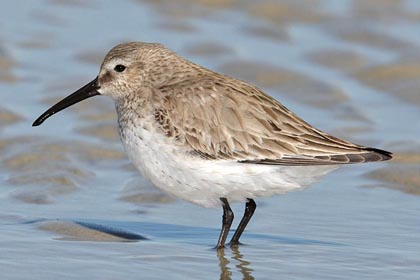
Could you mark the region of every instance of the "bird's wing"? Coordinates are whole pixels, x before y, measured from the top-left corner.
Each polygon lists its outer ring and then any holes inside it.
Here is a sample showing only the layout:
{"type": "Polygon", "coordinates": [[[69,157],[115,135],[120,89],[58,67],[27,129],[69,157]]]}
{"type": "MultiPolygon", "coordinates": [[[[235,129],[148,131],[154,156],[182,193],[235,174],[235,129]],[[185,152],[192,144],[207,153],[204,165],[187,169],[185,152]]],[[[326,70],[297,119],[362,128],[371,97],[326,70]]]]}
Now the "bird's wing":
{"type": "Polygon", "coordinates": [[[334,137],[313,127],[304,121],[277,101],[257,88],[244,82],[221,75],[211,75],[187,80],[158,88],[156,94],[162,98],[155,110],[155,118],[164,133],[186,147],[194,154],[209,159],[235,159],[240,162],[251,163],[285,165],[315,165],[338,164],[385,160],[391,158],[391,154],[387,152],[354,144],[334,137]]]}

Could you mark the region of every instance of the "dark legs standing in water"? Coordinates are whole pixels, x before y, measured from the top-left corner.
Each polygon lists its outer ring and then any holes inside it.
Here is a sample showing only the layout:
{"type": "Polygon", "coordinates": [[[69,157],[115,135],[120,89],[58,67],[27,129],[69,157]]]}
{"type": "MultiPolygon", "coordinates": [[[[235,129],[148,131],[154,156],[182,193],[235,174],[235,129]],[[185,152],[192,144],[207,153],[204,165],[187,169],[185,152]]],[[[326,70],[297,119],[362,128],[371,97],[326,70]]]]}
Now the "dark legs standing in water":
{"type": "MultiPolygon", "coordinates": [[[[220,198],[223,204],[223,213],[222,224],[223,222],[222,228],[218,242],[216,248],[223,248],[229,232],[234,217],[234,213],[232,211],[226,198],[220,198]]],[[[248,202],[246,203],[244,215],[240,222],[238,227],[233,236],[230,243],[230,246],[235,246],[240,244],[239,240],[248,223],[253,215],[256,208],[256,202],[252,199],[248,199],[248,202]]]]}
{"type": "Polygon", "coordinates": [[[256,208],[256,204],[254,200],[252,199],[248,199],[248,201],[245,206],[245,210],[244,215],[239,224],[237,229],[234,234],[230,242],[231,247],[232,246],[241,244],[239,242],[239,238],[240,238],[248,223],[253,215],[256,208]]]}
{"type": "Polygon", "coordinates": [[[234,218],[234,214],[232,211],[226,198],[220,198],[223,204],[222,228],[219,238],[216,248],[219,249],[219,248],[223,248],[229,232],[232,222],[234,218]]]}

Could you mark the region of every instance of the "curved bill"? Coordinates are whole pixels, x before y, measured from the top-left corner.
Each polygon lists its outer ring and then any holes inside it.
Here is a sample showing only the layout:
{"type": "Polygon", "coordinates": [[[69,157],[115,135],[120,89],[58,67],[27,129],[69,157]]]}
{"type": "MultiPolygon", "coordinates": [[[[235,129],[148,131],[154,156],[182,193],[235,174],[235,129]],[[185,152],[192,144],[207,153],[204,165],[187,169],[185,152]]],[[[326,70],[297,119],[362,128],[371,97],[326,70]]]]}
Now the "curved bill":
{"type": "Polygon", "coordinates": [[[42,124],[45,120],[54,114],[70,106],[83,100],[100,94],[97,90],[99,89],[98,84],[98,76],[95,79],[75,92],[65,98],[54,105],[46,111],[39,117],[35,120],[32,126],[38,126],[42,124]]]}

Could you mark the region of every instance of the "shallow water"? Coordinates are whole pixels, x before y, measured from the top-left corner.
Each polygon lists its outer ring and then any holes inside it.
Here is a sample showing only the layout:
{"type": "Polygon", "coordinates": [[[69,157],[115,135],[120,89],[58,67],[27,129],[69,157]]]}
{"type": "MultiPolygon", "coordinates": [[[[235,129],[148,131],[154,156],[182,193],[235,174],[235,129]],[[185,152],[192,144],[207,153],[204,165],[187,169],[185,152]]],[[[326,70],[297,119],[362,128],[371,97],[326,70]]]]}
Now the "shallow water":
{"type": "MultiPolygon", "coordinates": [[[[8,1],[0,10],[0,91],[3,101],[0,107],[0,268],[2,279],[56,278],[75,279],[92,277],[106,279],[160,279],[170,277],[174,279],[334,279],[417,279],[420,272],[420,141],[420,96],[419,92],[420,60],[419,54],[420,6],[417,1],[357,0],[246,1],[107,1],[46,0],[31,6],[24,1],[8,1]],[[116,43],[127,40],[161,42],[199,64],[255,83],[305,119],[324,130],[343,138],[395,152],[396,158],[391,162],[342,167],[305,191],[257,200],[258,210],[243,237],[244,246],[219,252],[213,249],[220,230],[221,209],[203,209],[160,193],[138,174],[125,157],[117,133],[113,103],[106,98],[93,98],[53,117],[40,127],[31,128],[32,121],[49,106],[96,76],[103,56],[116,43]]],[[[243,205],[233,205],[237,217],[241,216],[243,205]]]]}

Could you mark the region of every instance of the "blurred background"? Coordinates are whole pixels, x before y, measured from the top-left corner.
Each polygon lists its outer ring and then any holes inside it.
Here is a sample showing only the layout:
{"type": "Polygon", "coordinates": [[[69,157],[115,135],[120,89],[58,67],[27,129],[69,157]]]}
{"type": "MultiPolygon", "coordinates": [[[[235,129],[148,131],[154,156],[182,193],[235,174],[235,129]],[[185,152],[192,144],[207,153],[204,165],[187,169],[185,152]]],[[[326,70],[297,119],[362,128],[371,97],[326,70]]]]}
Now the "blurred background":
{"type": "MultiPolygon", "coordinates": [[[[277,279],[283,277],[292,279],[417,279],[420,272],[420,136],[420,2],[413,0],[268,0],[256,1],[240,0],[117,1],[45,0],[32,2],[17,0],[2,2],[0,12],[0,190],[0,270],[3,279],[77,279],[91,277],[106,279],[163,279],[277,279]],[[216,244],[221,224],[221,209],[204,209],[172,198],[158,191],[137,173],[124,155],[118,134],[113,102],[105,97],[92,98],[55,116],[39,127],[31,127],[32,121],[54,103],[93,79],[97,75],[103,57],[115,44],[127,41],[159,42],[191,60],[208,68],[254,83],[313,125],[336,136],[358,143],[393,151],[396,158],[390,162],[342,167],[305,191],[257,200],[258,209],[242,240],[247,245],[218,253],[210,248],[216,244]]],[[[244,205],[234,205],[234,210],[240,218],[244,205]]]]}

